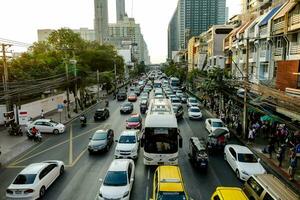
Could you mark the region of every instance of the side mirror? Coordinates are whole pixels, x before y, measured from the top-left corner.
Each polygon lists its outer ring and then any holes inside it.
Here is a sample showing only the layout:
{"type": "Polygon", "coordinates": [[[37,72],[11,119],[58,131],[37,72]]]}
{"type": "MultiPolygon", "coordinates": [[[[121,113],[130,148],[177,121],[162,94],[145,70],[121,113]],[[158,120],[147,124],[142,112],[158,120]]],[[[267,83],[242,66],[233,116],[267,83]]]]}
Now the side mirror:
{"type": "Polygon", "coordinates": [[[99,182],[103,182],[103,179],[101,178],[100,177],[99,182]]]}

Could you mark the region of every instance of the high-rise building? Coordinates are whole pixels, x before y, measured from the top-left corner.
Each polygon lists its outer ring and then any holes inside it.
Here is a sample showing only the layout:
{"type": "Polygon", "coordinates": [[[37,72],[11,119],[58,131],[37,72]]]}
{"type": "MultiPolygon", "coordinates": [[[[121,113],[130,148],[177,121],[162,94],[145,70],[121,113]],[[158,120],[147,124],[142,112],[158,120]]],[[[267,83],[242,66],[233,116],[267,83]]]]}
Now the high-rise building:
{"type": "Polygon", "coordinates": [[[95,39],[101,44],[103,44],[105,41],[108,34],[108,5],[107,0],[94,0],[95,17],[94,21],[95,39]]]}
{"type": "Polygon", "coordinates": [[[207,31],[210,26],[214,25],[223,24],[225,23],[226,7],[226,0],[178,0],[178,4],[173,16],[169,24],[168,31],[176,30],[176,34],[175,33],[171,33],[173,36],[178,35],[176,42],[170,37],[169,42],[174,44],[168,44],[169,48],[168,55],[172,55],[170,51],[172,46],[177,46],[175,50],[186,49],[188,40],[193,36],[199,36],[202,32],[207,31]],[[177,23],[174,22],[177,21],[177,23]]]}
{"type": "Polygon", "coordinates": [[[178,42],[179,38],[178,31],[178,9],[176,9],[169,24],[168,29],[168,58],[172,59],[172,51],[177,51],[178,49],[178,42]]]}
{"type": "MultiPolygon", "coordinates": [[[[91,29],[85,28],[82,28],[78,29],[72,29],[72,31],[79,34],[82,39],[89,41],[95,41],[95,31],[91,29]]],[[[43,41],[47,40],[50,34],[56,30],[53,29],[39,29],[37,30],[38,34],[38,41],[43,41]]]]}
{"type": "Polygon", "coordinates": [[[122,21],[125,15],[126,15],[125,8],[125,0],[116,0],[116,15],[117,21],[122,21]]]}

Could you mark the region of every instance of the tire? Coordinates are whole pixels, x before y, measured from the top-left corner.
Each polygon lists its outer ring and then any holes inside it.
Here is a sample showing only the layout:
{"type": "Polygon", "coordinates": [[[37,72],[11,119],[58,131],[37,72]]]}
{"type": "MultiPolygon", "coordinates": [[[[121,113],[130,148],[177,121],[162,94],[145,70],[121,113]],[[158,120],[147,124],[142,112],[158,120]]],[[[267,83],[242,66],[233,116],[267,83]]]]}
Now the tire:
{"type": "Polygon", "coordinates": [[[44,197],[46,189],[45,190],[45,186],[42,186],[39,192],[39,194],[40,198],[44,197]]]}
{"type": "Polygon", "coordinates": [[[54,136],[55,135],[59,134],[59,130],[58,129],[54,129],[53,132],[54,136]]]}
{"type": "Polygon", "coordinates": [[[240,174],[238,170],[236,170],[236,176],[239,180],[240,178],[240,174]]]}
{"type": "Polygon", "coordinates": [[[61,166],[60,170],[60,174],[61,176],[64,172],[64,166],[61,166]]]}

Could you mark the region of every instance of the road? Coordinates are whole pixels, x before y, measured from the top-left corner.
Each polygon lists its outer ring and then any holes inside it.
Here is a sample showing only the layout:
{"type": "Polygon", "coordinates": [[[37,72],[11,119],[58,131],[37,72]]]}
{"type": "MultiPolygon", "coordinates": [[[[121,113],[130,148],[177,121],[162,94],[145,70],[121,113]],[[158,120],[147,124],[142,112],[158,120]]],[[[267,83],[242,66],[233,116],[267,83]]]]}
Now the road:
{"type": "MultiPolygon", "coordinates": [[[[93,200],[97,196],[100,185],[99,179],[104,178],[106,171],[114,157],[114,152],[115,144],[109,152],[100,154],[90,155],[87,151],[87,146],[91,135],[95,130],[100,129],[112,128],[115,132],[115,140],[123,129],[125,129],[125,121],[129,115],[120,115],[119,108],[122,102],[111,100],[109,105],[110,117],[106,121],[94,123],[93,116],[96,108],[89,111],[87,115],[88,119],[88,125],[81,129],[79,120],[77,119],[69,124],[65,133],[57,136],[51,135],[44,135],[44,141],[36,145],[22,154],[13,161],[4,169],[0,170],[0,199],[5,199],[5,190],[17,174],[26,166],[31,163],[53,159],[65,161],[66,171],[63,176],[58,178],[47,191],[44,199],[93,200]]],[[[180,151],[179,156],[179,163],[183,176],[188,194],[195,200],[208,200],[217,186],[240,186],[243,184],[236,178],[234,173],[229,166],[224,160],[222,155],[213,155],[209,157],[209,168],[206,172],[202,172],[192,166],[188,159],[188,141],[191,136],[206,137],[208,133],[204,127],[204,120],[198,121],[192,121],[187,118],[187,112],[185,107],[185,114],[184,118],[178,122],[183,140],[183,147],[180,151]]],[[[131,200],[147,200],[151,197],[152,191],[152,180],[155,167],[148,167],[143,164],[143,151],[141,150],[136,164],[135,179],[133,190],[131,196],[131,200]]],[[[139,112],[138,100],[134,105],[134,112],[139,112]]],[[[208,117],[208,113],[204,112],[204,118],[208,117]]],[[[233,140],[232,143],[238,143],[233,140]]]]}

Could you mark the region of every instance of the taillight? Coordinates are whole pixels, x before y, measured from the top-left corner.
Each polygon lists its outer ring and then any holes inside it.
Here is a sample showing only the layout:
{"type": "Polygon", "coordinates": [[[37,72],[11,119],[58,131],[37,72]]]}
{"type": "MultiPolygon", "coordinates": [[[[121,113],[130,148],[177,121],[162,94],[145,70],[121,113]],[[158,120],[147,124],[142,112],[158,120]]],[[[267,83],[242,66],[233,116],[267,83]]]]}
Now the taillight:
{"type": "Polygon", "coordinates": [[[13,194],[13,191],[9,189],[8,190],[7,188],[6,193],[11,194],[13,194]]]}
{"type": "Polygon", "coordinates": [[[28,189],[24,191],[25,194],[29,193],[33,193],[35,191],[32,189],[28,189]]]}

